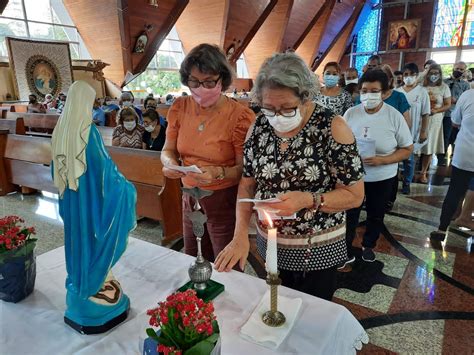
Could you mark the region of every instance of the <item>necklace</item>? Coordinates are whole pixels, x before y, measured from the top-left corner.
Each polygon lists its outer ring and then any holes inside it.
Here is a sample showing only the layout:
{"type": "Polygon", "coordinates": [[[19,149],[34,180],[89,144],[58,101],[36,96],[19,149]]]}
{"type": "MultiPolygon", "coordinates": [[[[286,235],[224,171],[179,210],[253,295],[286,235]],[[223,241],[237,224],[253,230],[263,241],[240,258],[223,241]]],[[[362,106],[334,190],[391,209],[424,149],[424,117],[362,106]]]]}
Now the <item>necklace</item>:
{"type": "MultiPolygon", "coordinates": [[[[202,120],[201,121],[197,128],[198,132],[200,132],[204,131],[206,124],[206,122],[212,121],[213,117],[212,115],[210,119],[208,118],[210,117],[206,117],[202,120]]],[[[220,105],[222,102],[222,94],[214,106],[209,108],[209,109],[203,112],[208,113],[210,114],[212,113],[217,109],[218,109],[220,105]]],[[[201,110],[198,104],[197,115],[200,116],[201,114],[201,110]]]]}

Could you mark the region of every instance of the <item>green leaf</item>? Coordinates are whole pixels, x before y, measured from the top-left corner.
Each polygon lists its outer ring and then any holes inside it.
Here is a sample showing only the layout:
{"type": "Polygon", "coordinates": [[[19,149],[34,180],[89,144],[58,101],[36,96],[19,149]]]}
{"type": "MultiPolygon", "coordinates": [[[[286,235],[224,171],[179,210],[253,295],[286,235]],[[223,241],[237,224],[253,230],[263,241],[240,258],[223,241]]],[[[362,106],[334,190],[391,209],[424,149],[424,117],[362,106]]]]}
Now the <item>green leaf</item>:
{"type": "Polygon", "coordinates": [[[212,337],[213,336],[211,336],[194,345],[194,346],[183,352],[183,355],[203,355],[210,354],[212,350],[213,350],[215,346],[215,342],[217,341],[218,335],[214,342],[208,341],[208,339],[212,337]]]}
{"type": "Polygon", "coordinates": [[[213,333],[218,333],[219,335],[220,331],[219,326],[217,320],[214,320],[212,321],[213,333]]]}
{"type": "Polygon", "coordinates": [[[176,346],[176,344],[171,340],[164,336],[160,334],[160,336],[158,336],[157,341],[160,344],[162,344],[169,347],[174,346],[176,346]]]}
{"type": "Polygon", "coordinates": [[[204,340],[205,341],[207,341],[215,344],[217,341],[219,337],[219,334],[215,333],[213,334],[204,340]]]}
{"type": "Polygon", "coordinates": [[[146,331],[146,333],[148,336],[149,337],[156,341],[159,341],[159,337],[156,333],[154,329],[150,328],[147,328],[146,331]]]}

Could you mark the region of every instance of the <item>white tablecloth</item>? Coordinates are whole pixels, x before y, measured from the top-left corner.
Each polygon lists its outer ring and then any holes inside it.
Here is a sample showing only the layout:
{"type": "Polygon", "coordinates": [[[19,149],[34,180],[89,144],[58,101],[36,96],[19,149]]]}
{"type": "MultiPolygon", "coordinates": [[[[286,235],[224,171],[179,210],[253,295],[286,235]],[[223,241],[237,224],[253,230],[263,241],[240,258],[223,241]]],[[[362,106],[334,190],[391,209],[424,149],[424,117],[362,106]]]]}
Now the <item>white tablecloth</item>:
{"type": "MultiPolygon", "coordinates": [[[[145,330],[148,326],[147,310],[188,281],[187,269],[193,258],[189,256],[139,240],[131,238],[127,250],[113,271],[131,301],[131,311],[127,320],[118,327],[102,335],[81,335],[65,325],[63,318],[65,307],[65,290],[64,283],[66,275],[63,247],[56,249],[37,257],[37,274],[35,292],[17,305],[0,301],[0,355],[27,354],[140,354],[140,345],[146,336],[145,330]]],[[[345,307],[281,286],[278,291],[285,296],[302,298],[303,304],[292,331],[276,351],[281,354],[353,354],[360,343],[367,335],[359,323],[345,307]]],[[[265,281],[242,273],[233,271],[229,273],[213,273],[213,279],[224,284],[226,291],[215,299],[216,314],[221,328],[222,342],[222,354],[272,354],[271,350],[246,341],[239,337],[239,331],[261,299],[267,288],[265,281]]]]}

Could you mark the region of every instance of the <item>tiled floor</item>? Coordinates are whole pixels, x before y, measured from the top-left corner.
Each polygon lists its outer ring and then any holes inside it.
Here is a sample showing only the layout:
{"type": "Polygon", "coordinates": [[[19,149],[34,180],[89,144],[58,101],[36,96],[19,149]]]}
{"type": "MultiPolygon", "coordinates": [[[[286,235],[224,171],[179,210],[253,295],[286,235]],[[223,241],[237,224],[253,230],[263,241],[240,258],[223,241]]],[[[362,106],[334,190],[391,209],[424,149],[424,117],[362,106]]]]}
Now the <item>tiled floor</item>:
{"type": "MultiPolygon", "coordinates": [[[[413,184],[411,196],[399,195],[393,210],[385,217],[386,230],[380,238],[376,249],[377,261],[369,264],[358,259],[352,267],[338,273],[338,287],[334,301],[343,304],[357,317],[370,334],[370,344],[364,347],[362,353],[389,354],[393,353],[422,354],[474,354],[474,232],[451,229],[445,243],[432,244],[429,240],[429,232],[436,228],[448,181],[442,171],[430,181],[439,185],[413,184]]],[[[0,215],[17,214],[26,219],[29,225],[35,225],[41,237],[36,251],[40,254],[63,244],[62,223],[59,217],[56,197],[50,194],[27,196],[15,194],[0,198],[0,215]]],[[[159,244],[162,238],[159,223],[144,219],[140,221],[131,236],[159,244]]],[[[259,275],[263,274],[262,260],[256,255],[254,242],[246,272],[259,275]]],[[[362,222],[354,245],[359,247],[364,227],[362,222]]]]}

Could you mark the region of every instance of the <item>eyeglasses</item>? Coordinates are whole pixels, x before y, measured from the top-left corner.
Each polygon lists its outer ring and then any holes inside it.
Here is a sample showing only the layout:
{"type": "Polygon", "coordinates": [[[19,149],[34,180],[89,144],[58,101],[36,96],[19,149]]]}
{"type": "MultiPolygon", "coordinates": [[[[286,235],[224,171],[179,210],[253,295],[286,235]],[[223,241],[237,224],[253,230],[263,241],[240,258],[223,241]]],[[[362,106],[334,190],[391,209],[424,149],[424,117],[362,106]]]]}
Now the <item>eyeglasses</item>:
{"type": "Polygon", "coordinates": [[[197,88],[202,85],[205,88],[210,89],[215,88],[220,79],[221,79],[220,76],[215,80],[208,80],[202,81],[190,79],[188,79],[187,84],[188,87],[191,88],[197,88]]]}
{"type": "Polygon", "coordinates": [[[295,107],[291,108],[283,108],[279,110],[274,110],[265,108],[261,108],[261,112],[266,116],[269,117],[273,117],[279,114],[284,117],[289,118],[296,116],[297,111],[298,107],[295,107]]]}

